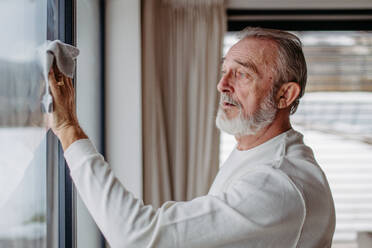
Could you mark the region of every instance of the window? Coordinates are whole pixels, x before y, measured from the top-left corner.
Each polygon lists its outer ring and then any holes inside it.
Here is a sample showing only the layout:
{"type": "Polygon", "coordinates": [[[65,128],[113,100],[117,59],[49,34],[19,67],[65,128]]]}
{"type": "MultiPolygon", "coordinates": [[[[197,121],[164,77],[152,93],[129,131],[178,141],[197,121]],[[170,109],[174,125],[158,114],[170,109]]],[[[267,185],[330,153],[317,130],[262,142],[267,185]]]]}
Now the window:
{"type": "Polygon", "coordinates": [[[0,2],[0,26],[3,34],[0,43],[0,68],[2,76],[0,80],[1,96],[0,113],[0,149],[1,153],[0,194],[0,247],[46,247],[47,221],[46,156],[46,132],[40,107],[40,102],[43,83],[35,60],[36,47],[46,41],[47,21],[47,1],[13,0],[6,0],[0,2]]]}
{"type": "Polygon", "coordinates": [[[42,111],[41,100],[45,91],[46,83],[41,73],[41,67],[37,55],[37,48],[47,40],[60,39],[69,43],[73,43],[73,1],[55,0],[2,0],[0,4],[0,25],[2,32],[0,43],[0,167],[0,247],[49,247],[73,247],[73,190],[58,142],[52,133],[47,131],[45,121],[45,115],[42,111]]]}
{"type": "MultiPolygon", "coordinates": [[[[308,67],[308,79],[306,92],[300,103],[298,110],[292,117],[293,128],[304,134],[305,141],[314,151],[317,160],[327,176],[334,197],[336,212],[336,229],[334,237],[333,247],[358,248],[358,234],[372,231],[372,166],[372,73],[370,69],[372,64],[372,33],[357,31],[297,31],[296,33],[303,42],[305,55],[308,67]]],[[[221,137],[220,162],[224,162],[235,144],[235,138],[222,132],[221,137]]],[[[225,36],[225,52],[237,41],[232,32],[225,36]]]]}

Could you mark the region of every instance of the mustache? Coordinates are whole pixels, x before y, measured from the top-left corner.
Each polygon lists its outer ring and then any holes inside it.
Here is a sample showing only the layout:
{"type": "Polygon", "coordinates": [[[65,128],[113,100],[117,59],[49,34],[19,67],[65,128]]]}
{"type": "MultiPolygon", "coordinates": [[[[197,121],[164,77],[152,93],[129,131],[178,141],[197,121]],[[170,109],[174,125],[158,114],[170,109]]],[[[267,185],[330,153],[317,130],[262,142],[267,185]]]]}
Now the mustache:
{"type": "Polygon", "coordinates": [[[226,93],[221,93],[220,98],[220,104],[221,106],[224,102],[228,102],[227,103],[235,105],[240,107],[241,106],[239,102],[235,101],[231,96],[226,93]]]}

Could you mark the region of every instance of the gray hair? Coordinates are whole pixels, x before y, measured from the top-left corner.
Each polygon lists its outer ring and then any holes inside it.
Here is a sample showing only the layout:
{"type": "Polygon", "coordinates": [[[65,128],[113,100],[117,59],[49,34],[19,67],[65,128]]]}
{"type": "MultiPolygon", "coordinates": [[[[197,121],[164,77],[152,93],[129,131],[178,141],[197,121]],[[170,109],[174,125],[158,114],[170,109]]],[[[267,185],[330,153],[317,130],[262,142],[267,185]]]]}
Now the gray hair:
{"type": "Polygon", "coordinates": [[[302,49],[302,43],[296,35],[288,32],[279,30],[254,27],[248,27],[238,33],[238,37],[241,41],[246,38],[256,38],[274,41],[278,47],[278,54],[275,67],[273,68],[275,76],[274,87],[277,91],[285,82],[295,82],[299,84],[301,90],[299,95],[296,100],[292,103],[290,113],[292,114],[296,112],[299,103],[299,99],[304,95],[305,88],[307,80],[307,68],[305,58],[302,49]]]}

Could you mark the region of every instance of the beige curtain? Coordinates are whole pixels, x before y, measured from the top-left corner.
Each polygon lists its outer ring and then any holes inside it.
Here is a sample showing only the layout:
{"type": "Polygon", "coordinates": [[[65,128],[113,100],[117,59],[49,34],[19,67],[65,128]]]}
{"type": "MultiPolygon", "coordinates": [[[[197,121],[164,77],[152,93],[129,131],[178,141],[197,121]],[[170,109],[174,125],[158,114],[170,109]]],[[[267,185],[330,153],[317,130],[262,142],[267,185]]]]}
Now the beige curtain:
{"type": "Polygon", "coordinates": [[[219,134],[214,124],[218,102],[218,97],[216,86],[219,79],[219,74],[223,40],[226,24],[226,18],[223,0],[166,0],[144,0],[142,12],[143,68],[143,83],[142,87],[143,99],[143,149],[144,201],[159,207],[164,201],[171,200],[182,201],[206,194],[218,170],[219,134]]]}

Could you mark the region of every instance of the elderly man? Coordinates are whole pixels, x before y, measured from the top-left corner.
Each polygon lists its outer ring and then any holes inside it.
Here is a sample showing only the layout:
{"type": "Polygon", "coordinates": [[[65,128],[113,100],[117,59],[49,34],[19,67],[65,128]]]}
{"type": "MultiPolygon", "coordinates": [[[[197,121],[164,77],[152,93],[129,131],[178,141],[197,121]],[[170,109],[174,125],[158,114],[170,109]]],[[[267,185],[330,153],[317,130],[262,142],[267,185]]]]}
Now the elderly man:
{"type": "Polygon", "coordinates": [[[216,122],[220,129],[234,135],[237,140],[237,145],[217,175],[208,194],[187,202],[166,202],[158,209],[144,205],[121,185],[102,156],[97,151],[79,126],[75,112],[73,88],[69,79],[63,78],[65,84],[55,81],[54,73],[50,73],[51,88],[55,101],[54,123],[52,128],[62,143],[66,160],[71,170],[71,175],[77,189],[99,227],[112,247],[211,247],[288,247],[316,248],[331,247],[335,224],[334,204],[326,177],[314,158],[312,150],[303,143],[302,135],[291,128],[289,115],[294,112],[304,91],[307,74],[306,65],[299,38],[285,31],[251,28],[247,28],[241,34],[241,39],[231,48],[223,59],[222,76],[217,88],[221,94],[221,99],[216,122]]]}

